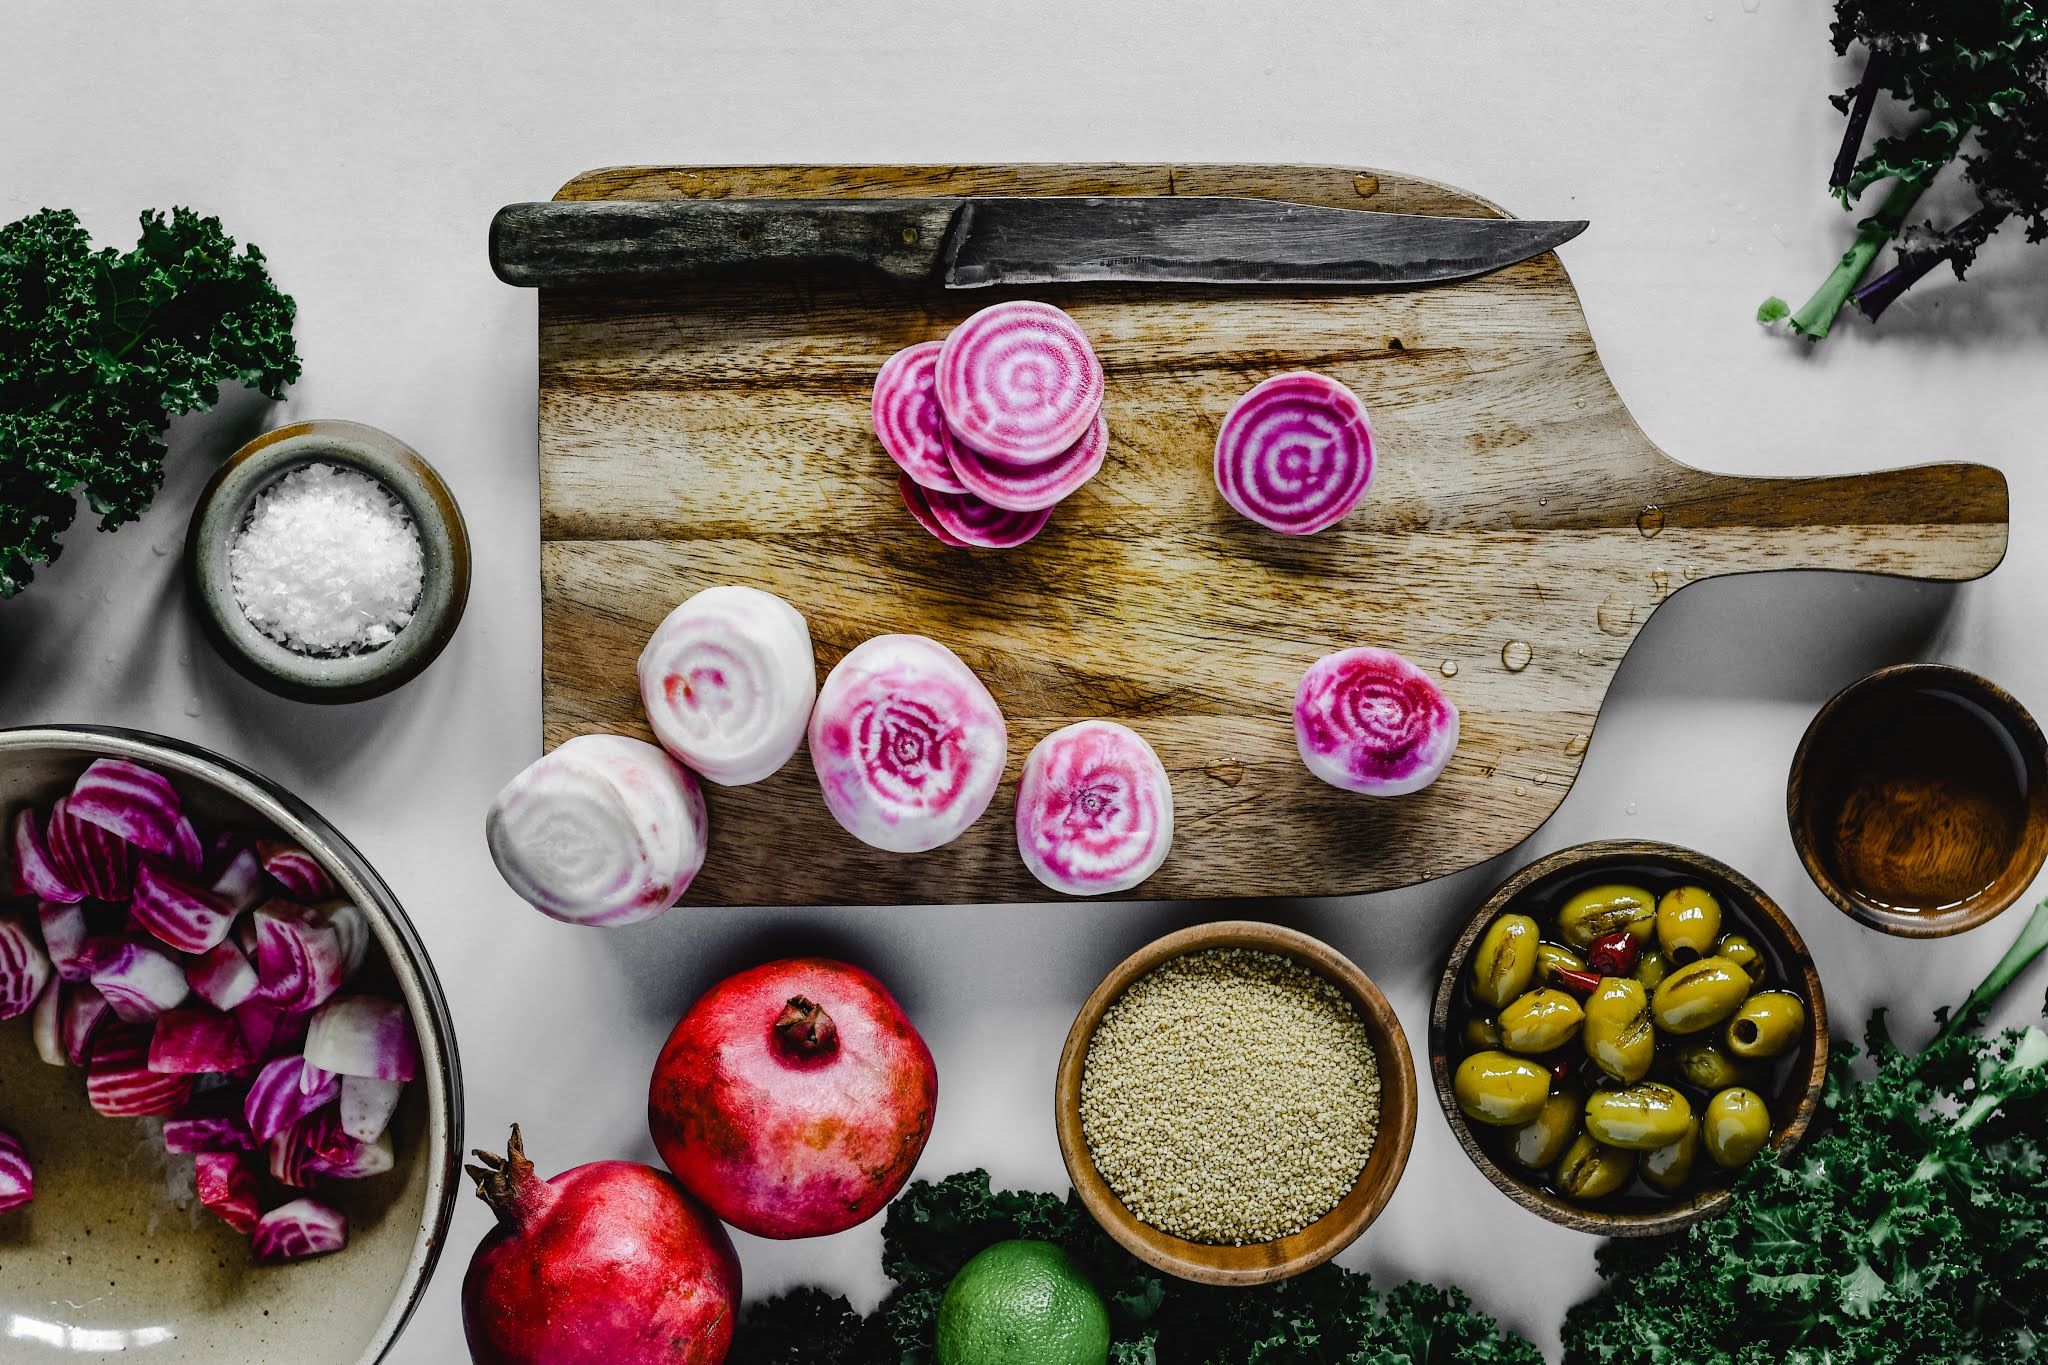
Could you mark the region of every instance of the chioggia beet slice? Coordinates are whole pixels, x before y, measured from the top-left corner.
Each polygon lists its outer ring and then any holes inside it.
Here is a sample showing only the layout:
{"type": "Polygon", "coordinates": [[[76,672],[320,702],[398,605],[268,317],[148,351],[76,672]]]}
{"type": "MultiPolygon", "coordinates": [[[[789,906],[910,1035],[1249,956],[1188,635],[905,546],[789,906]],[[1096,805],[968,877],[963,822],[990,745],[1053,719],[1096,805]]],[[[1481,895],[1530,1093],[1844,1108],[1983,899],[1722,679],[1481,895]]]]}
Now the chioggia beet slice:
{"type": "Polygon", "coordinates": [[[936,539],[949,546],[963,548],[969,544],[945,529],[935,516],[926,496],[926,491],[906,474],[899,474],[898,481],[899,494],[907,509],[920,526],[936,539]]]}
{"type": "Polygon", "coordinates": [[[13,893],[20,895],[32,895],[49,902],[72,903],[86,899],[86,891],[56,867],[34,812],[25,806],[16,814],[13,825],[14,864],[12,878],[13,893]]]}
{"type": "Polygon", "coordinates": [[[62,1006],[64,994],[72,987],[60,980],[52,980],[44,989],[32,1012],[32,1038],[39,1058],[48,1065],[64,1066],[69,1063],[63,1041],[62,1006]]]}
{"type": "Polygon", "coordinates": [[[725,1228],[665,1172],[623,1161],[594,1161],[543,1181],[527,1160],[516,1124],[504,1157],[476,1151],[479,1164],[466,1168],[499,1221],[474,1252],[461,1288],[463,1322],[472,1365],[721,1365],[731,1343],[741,1296],[741,1268],[725,1228]]]}
{"type": "Polygon", "coordinates": [[[316,901],[334,894],[335,886],[327,872],[311,854],[296,846],[278,841],[258,840],[255,847],[264,871],[283,888],[286,894],[302,901],[316,901]]]}
{"type": "Polygon", "coordinates": [[[0,1215],[21,1207],[32,1201],[34,1193],[33,1170],[26,1152],[20,1142],[12,1133],[0,1129],[0,1215]]]}
{"type": "Polygon", "coordinates": [[[68,796],[55,801],[49,816],[45,837],[50,864],[63,884],[81,889],[86,898],[104,901],[125,901],[131,892],[134,847],[108,829],[70,814],[68,796]]]}
{"type": "Polygon", "coordinates": [[[164,943],[187,953],[206,953],[225,938],[237,913],[231,904],[208,889],[189,883],[165,862],[144,857],[135,871],[131,911],[142,926],[164,943]]]}
{"type": "Polygon", "coordinates": [[[268,1260],[294,1260],[341,1250],[347,1244],[347,1222],[339,1212],[313,1198],[300,1198],[263,1214],[253,1230],[253,1245],[258,1258],[268,1260]]]}
{"type": "Polygon", "coordinates": [[[1343,384],[1315,372],[1300,371],[1279,375],[1257,385],[1234,404],[1221,425],[1216,446],[1215,477],[1220,493],[1238,512],[1273,531],[1304,536],[1325,529],[1349,514],[1365,496],[1374,468],[1374,443],[1365,407],[1343,384]]]}
{"type": "Polygon", "coordinates": [[[904,473],[921,486],[951,492],[965,491],[953,471],[948,449],[952,443],[936,393],[934,376],[942,342],[924,342],[907,347],[889,358],[878,373],[871,403],[872,424],[880,444],[904,473]]]}
{"type": "Polygon", "coordinates": [[[113,1021],[115,1016],[106,999],[90,984],[82,981],[70,984],[61,999],[59,1025],[60,1037],[67,1060],[74,1066],[86,1066],[98,1032],[113,1021]]]}
{"type": "Polygon", "coordinates": [[[374,1143],[385,1132],[403,1093],[405,1082],[344,1074],[341,1078],[339,1113],[342,1131],[360,1143],[374,1143]]]}
{"type": "Polygon", "coordinates": [[[337,996],[313,1015],[303,1053],[307,1064],[332,1073],[401,1082],[415,1078],[419,1064],[419,1050],[409,1012],[403,1004],[377,996],[337,996]]]}
{"type": "Polygon", "coordinates": [[[630,738],[588,734],[568,740],[520,773],[498,795],[486,817],[486,839],[499,871],[513,890],[542,912],[565,922],[609,927],[647,920],[676,904],[703,865],[708,841],[708,817],[697,778],[661,748],[630,738]]]}
{"type": "Polygon", "coordinates": [[[221,1011],[232,1010],[252,998],[258,986],[258,974],[235,943],[224,941],[186,965],[186,978],[193,992],[221,1011]]]}
{"type": "Polygon", "coordinates": [[[1001,711],[981,681],[950,649],[922,635],[894,634],[871,638],[848,653],[827,677],[812,716],[809,748],[828,808],[841,825],[866,844],[894,852],[920,852],[944,845],[962,834],[986,809],[1001,778],[1007,752],[1007,731],[1001,711]]]}
{"type": "Polygon", "coordinates": [[[972,547],[995,549],[1013,548],[1033,538],[1048,523],[1052,508],[1022,513],[998,507],[970,494],[950,494],[926,489],[924,499],[936,523],[960,544],[972,547]]]}
{"type": "Polygon", "coordinates": [[[208,1010],[172,1009],[155,1019],[147,1064],[152,1071],[168,1074],[230,1073],[262,1060],[262,1056],[251,1047],[233,1017],[208,1010]]]}
{"type": "Polygon", "coordinates": [[[50,960],[25,915],[19,912],[0,913],[0,1020],[15,1018],[30,1011],[46,990],[55,974],[50,960]]]}
{"type": "Polygon", "coordinates": [[[84,905],[42,900],[38,906],[38,920],[44,949],[58,978],[68,982],[86,980],[92,965],[84,952],[91,933],[84,905]]]}
{"type": "Polygon", "coordinates": [[[93,1109],[105,1117],[116,1118],[174,1115],[190,1101],[194,1085],[191,1075],[172,1075],[150,1071],[147,1062],[152,1031],[149,1026],[114,1023],[102,1029],[94,1043],[87,1078],[87,1097],[93,1109]]]}
{"type": "Polygon", "coordinates": [[[191,991],[181,966],[159,949],[137,939],[113,940],[88,977],[120,1019],[128,1023],[143,1023],[182,1003],[191,991]]]}
{"type": "Polygon", "coordinates": [[[1015,301],[993,305],[968,317],[944,340],[935,372],[936,392],[954,438],[983,454],[1022,465],[1054,459],[1079,439],[1096,415],[1105,391],[1102,366],[1077,322],[1062,310],[1043,302],[1015,301]]]}
{"type": "Polygon", "coordinates": [[[199,862],[199,853],[189,825],[182,828],[181,804],[169,781],[158,773],[125,760],[101,757],[93,762],[77,780],[69,796],[68,809],[73,816],[98,825],[145,852],[192,867],[199,862]]]}
{"type": "Polygon", "coordinates": [[[1110,443],[1106,418],[1099,412],[1073,445],[1050,460],[1032,464],[1018,464],[984,455],[956,442],[951,453],[954,470],[967,493],[995,507],[1017,512],[1047,510],[1086,484],[1100,470],[1110,443]]]}
{"type": "Polygon", "coordinates": [[[1173,836],[1173,798],[1169,778],[1155,751],[1139,734],[1115,722],[1091,720],[1064,727],[1042,738],[1026,760],[1017,787],[1016,832],[1020,856],[1036,878],[1051,889],[1074,895],[1095,895],[1126,891],[1140,884],[1163,864],[1173,836]]]}
{"type": "Polygon", "coordinates": [[[1298,689],[1295,704],[1295,727],[1299,752],[1312,774],[1344,790],[1379,796],[1398,796],[1416,791],[1432,783],[1448,763],[1458,745],[1459,713],[1428,674],[1390,649],[1354,648],[1326,656],[1310,666],[1298,689]]]}
{"type": "Polygon", "coordinates": [[[258,1184],[253,1157],[239,1152],[201,1152],[195,1155],[196,1185],[201,1204],[221,1218],[234,1231],[246,1235],[255,1232],[261,1217],[258,1184]]]}
{"type": "Polygon", "coordinates": [[[703,589],[676,607],[652,633],[638,660],[637,675],[645,712],[660,744],[703,778],[725,786],[749,785],[773,774],[789,760],[802,740],[816,693],[816,666],[809,629],[804,617],[779,596],[747,586],[725,585],[703,589]]]}

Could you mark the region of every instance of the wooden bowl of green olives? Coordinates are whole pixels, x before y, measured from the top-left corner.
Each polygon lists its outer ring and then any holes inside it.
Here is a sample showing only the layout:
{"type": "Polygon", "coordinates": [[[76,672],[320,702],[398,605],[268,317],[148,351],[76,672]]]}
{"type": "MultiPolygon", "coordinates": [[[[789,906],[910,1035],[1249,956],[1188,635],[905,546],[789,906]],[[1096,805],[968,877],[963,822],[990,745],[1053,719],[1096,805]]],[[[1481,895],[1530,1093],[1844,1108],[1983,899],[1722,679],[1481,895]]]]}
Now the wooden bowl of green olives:
{"type": "Polygon", "coordinates": [[[1646,1236],[1673,1232],[1726,1206],[1733,1176],[1750,1160],[1784,1156],[1802,1139],[1817,1108],[1828,1064],[1827,1016],[1820,981],[1801,937],[1780,908],[1754,883],[1715,859],[1676,845],[1603,840],[1558,851],[1520,870],[1487,898],[1455,942],[1436,993],[1429,1033],[1430,1067],[1440,1104],[1459,1142],[1487,1179],[1523,1206],[1564,1226],[1608,1236],[1646,1236]]]}

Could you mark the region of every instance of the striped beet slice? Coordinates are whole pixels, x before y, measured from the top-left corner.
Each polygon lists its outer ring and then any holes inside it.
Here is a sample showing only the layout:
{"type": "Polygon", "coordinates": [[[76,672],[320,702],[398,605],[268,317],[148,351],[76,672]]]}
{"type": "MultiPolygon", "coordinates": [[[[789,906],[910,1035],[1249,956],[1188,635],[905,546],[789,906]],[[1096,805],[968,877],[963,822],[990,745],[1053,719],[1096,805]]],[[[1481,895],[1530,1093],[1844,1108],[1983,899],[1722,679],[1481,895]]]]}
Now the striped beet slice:
{"type": "Polygon", "coordinates": [[[197,1193],[203,1206],[215,1213],[235,1231],[246,1235],[255,1232],[261,1217],[258,1184],[253,1157],[240,1152],[200,1152],[195,1157],[197,1193]]]}
{"type": "Polygon", "coordinates": [[[1302,371],[1278,375],[1257,385],[1234,404],[1221,425],[1216,446],[1215,478],[1222,495],[1241,515],[1282,534],[1305,535],[1325,529],[1349,514],[1365,496],[1374,468],[1374,441],[1363,404],[1347,387],[1324,375],[1302,371]]]}
{"type": "Polygon", "coordinates": [[[1173,796],[1169,778],[1155,751],[1141,735],[1115,722],[1091,719],[1056,730],[1037,743],[1024,763],[1017,789],[1015,825],[1020,856],[1033,875],[1047,887],[1072,895],[1099,895],[1130,890],[1146,880],[1162,864],[1170,848],[1174,829],[1173,796]]]}
{"type": "Polygon", "coordinates": [[[340,1250],[347,1244],[347,1222],[342,1214],[317,1200],[302,1197],[262,1215],[254,1231],[253,1244],[257,1256],[264,1260],[294,1260],[340,1250]]]}
{"type": "Polygon", "coordinates": [[[93,1109],[105,1117],[116,1118],[175,1114],[190,1101],[194,1084],[191,1075],[154,1073],[147,1064],[153,1029],[147,1025],[113,1023],[103,1028],[94,1044],[87,1077],[87,1097],[93,1109]]]}
{"type": "Polygon", "coordinates": [[[960,442],[953,442],[949,453],[953,468],[966,492],[996,507],[1012,511],[1027,512],[1049,509],[1084,485],[1100,469],[1108,448],[1109,434],[1106,420],[1098,409],[1093,421],[1071,447],[1053,459],[1033,464],[1019,464],[983,455],[960,442]]]}
{"type": "Polygon", "coordinates": [[[1066,312],[1042,302],[1012,301],[985,308],[962,322],[944,341],[935,373],[936,392],[953,437],[983,454],[1019,464],[1054,459],[1079,439],[1095,416],[1103,398],[1105,374],[1080,326],[1066,312]]]}
{"type": "Polygon", "coordinates": [[[87,898],[104,901],[123,901],[131,894],[134,846],[105,828],[70,814],[68,797],[60,797],[53,805],[48,821],[46,843],[51,865],[65,884],[81,889],[87,898]]]}
{"type": "Polygon", "coordinates": [[[315,901],[334,894],[334,883],[325,870],[312,855],[293,845],[273,840],[258,840],[256,846],[264,870],[291,896],[301,901],[315,901]]]}
{"type": "Polygon", "coordinates": [[[915,521],[936,539],[949,546],[965,547],[967,542],[955,537],[938,522],[927,499],[926,490],[911,479],[907,473],[900,473],[898,480],[899,495],[915,521]]]}
{"type": "Polygon", "coordinates": [[[32,1166],[20,1141],[13,1134],[0,1129],[0,1213],[5,1213],[31,1202],[35,1193],[32,1166]]]}
{"type": "Polygon", "coordinates": [[[16,895],[32,895],[46,901],[62,903],[75,903],[86,898],[86,891],[57,868],[33,811],[24,806],[15,816],[13,828],[14,865],[11,888],[16,895]]]}
{"type": "Polygon", "coordinates": [[[925,489],[925,501],[936,523],[962,544],[972,547],[999,549],[1016,547],[1031,539],[1045,526],[1051,515],[1051,508],[1028,512],[1020,512],[1003,509],[970,494],[951,494],[925,489]]]}
{"type": "Polygon", "coordinates": [[[871,421],[880,444],[902,471],[921,486],[957,493],[965,490],[952,471],[947,448],[952,444],[935,391],[934,375],[942,342],[924,342],[905,348],[889,358],[878,373],[871,402],[871,421]]]}

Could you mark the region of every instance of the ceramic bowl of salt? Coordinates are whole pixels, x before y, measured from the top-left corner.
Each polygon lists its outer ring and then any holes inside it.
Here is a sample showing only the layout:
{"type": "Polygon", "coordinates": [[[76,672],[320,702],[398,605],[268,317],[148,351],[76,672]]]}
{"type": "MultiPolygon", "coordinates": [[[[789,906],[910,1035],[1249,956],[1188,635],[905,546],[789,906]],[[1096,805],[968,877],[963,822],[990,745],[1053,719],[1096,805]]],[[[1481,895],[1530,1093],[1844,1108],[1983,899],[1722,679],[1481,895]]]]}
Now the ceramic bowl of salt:
{"type": "Polygon", "coordinates": [[[285,426],[253,440],[227,459],[202,492],[186,541],[187,576],[210,639],[236,670],[273,692],[299,700],[330,703],[363,700],[393,690],[424,671],[452,637],[467,600],[471,562],[465,524],[452,495],[432,467],[407,445],[379,429],[348,421],[320,420],[285,426]]]}

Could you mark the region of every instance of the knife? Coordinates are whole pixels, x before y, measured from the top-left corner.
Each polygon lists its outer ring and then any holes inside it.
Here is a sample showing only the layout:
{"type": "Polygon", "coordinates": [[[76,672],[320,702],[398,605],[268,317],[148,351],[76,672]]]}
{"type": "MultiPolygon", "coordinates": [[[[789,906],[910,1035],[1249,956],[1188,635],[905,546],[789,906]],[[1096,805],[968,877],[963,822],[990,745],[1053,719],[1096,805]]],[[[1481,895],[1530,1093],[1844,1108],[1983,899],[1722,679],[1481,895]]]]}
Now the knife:
{"type": "Polygon", "coordinates": [[[1444,217],[1325,207],[1254,198],[1183,196],[1029,197],[866,199],[702,199],[522,203],[501,208],[490,226],[490,259],[496,275],[510,285],[591,290],[651,288],[792,270],[865,274],[903,285],[939,283],[950,289],[1087,281],[1394,286],[1445,283],[1484,274],[1536,256],[1580,234],[1587,222],[1444,217]]]}

